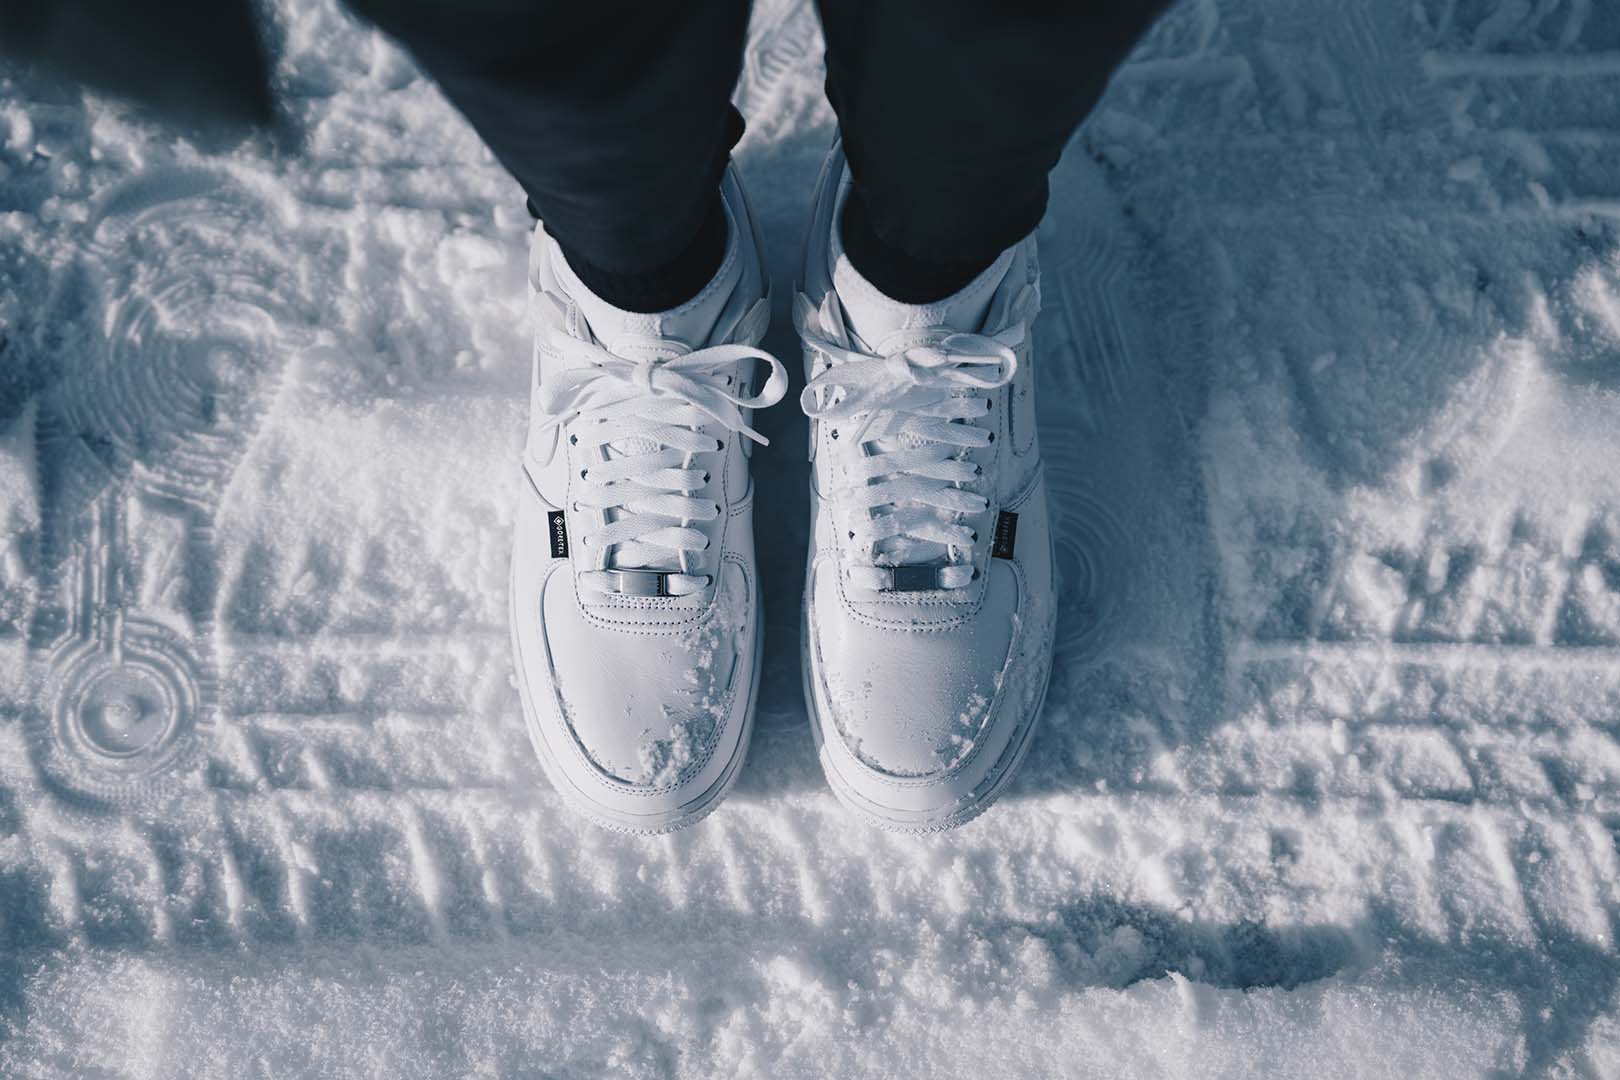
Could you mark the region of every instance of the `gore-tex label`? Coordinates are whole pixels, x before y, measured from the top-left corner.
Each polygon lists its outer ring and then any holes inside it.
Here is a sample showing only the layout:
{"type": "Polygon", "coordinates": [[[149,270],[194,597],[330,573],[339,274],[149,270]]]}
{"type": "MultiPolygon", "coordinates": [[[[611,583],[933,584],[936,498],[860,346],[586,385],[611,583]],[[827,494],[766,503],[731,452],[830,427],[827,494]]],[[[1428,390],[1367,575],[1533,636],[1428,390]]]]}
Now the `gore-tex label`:
{"type": "Polygon", "coordinates": [[[548,511],[548,533],[552,558],[566,558],[569,553],[565,513],[560,510],[548,511]]]}
{"type": "Polygon", "coordinates": [[[994,532],[991,553],[994,557],[1005,559],[1013,558],[1016,539],[1017,513],[1002,511],[998,515],[994,532]]]}

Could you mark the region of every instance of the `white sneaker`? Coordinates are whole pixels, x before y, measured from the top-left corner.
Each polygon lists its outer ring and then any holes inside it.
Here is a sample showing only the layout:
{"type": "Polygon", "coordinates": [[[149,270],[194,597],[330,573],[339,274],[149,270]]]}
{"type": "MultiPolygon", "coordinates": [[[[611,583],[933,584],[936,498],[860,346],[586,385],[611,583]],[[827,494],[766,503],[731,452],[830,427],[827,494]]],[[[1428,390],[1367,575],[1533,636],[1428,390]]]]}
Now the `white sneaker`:
{"type": "Polygon", "coordinates": [[[803,667],[807,700],[824,771],[836,793],[867,820],[886,828],[919,833],[952,827],[980,813],[1001,792],[1031,742],[1050,672],[1055,609],[1044,477],[1036,434],[1029,330],[1040,302],[1034,238],[1019,243],[955,296],[933,305],[908,305],[887,298],[854,270],[835,227],[851,182],[840,144],[834,143],[819,184],[806,260],[805,293],[796,299],[795,320],[804,343],[808,384],[800,401],[811,422],[813,544],[807,570],[803,667]]]}
{"type": "Polygon", "coordinates": [[[769,316],[759,234],[736,173],[728,168],[722,186],[729,235],[722,269],[697,298],[671,311],[648,315],[615,309],[586,289],[543,227],[535,230],[529,262],[536,335],[530,421],[511,569],[511,622],[516,671],[531,738],[548,777],[571,806],[611,829],[655,834],[689,824],[713,809],[739,773],[751,731],[761,657],[761,594],[754,554],[748,440],[766,441],[749,426],[752,411],[780,401],[788,384],[782,364],[759,348],[769,316]],[[770,368],[762,387],[760,361],[770,368]]]}

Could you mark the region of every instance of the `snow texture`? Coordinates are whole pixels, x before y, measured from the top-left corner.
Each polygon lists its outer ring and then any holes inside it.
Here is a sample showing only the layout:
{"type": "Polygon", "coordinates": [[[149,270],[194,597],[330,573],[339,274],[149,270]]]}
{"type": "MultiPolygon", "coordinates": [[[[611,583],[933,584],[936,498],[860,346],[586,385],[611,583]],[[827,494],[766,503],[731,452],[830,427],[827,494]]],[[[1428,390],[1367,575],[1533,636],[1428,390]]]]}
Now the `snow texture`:
{"type": "MultiPolygon", "coordinates": [[[[0,1074],[9,1077],[531,1076],[1620,1077],[1620,741],[1620,8],[1594,0],[1188,0],[1152,32],[1059,167],[1042,241],[1047,307],[1037,326],[1038,387],[1061,571],[1056,665],[1042,729],[1005,801],[964,830],[926,839],[893,838],[854,823],[822,783],[800,693],[798,608],[806,523],[803,418],[786,406],[759,417],[775,444],[755,459],[769,644],[752,757],[730,802],[694,830],[646,841],[608,834],[566,815],[532,759],[512,682],[505,625],[507,554],[526,401],[525,214],[516,188],[403,53],[325,0],[287,0],[275,9],[284,128],[244,142],[188,134],[25,69],[0,70],[0,1074]]],[[[832,124],[819,92],[820,38],[808,3],[760,0],[740,98],[752,124],[738,155],[764,222],[778,308],[767,346],[797,359],[788,311],[810,188],[832,124]]]]}

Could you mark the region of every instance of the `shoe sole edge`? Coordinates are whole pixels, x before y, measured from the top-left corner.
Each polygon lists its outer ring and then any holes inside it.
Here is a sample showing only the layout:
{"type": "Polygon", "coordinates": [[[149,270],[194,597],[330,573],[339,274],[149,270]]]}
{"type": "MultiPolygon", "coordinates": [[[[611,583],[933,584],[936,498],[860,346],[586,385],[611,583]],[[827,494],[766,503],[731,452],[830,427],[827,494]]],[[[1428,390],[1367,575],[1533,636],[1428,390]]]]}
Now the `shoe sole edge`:
{"type": "Polygon", "coordinates": [[[986,811],[1000,798],[1026,756],[1039,726],[1049,688],[1052,664],[1048,661],[1041,681],[1041,690],[1034,704],[1020,719],[1020,726],[986,774],[991,786],[965,806],[960,799],[937,811],[908,811],[905,817],[887,815],[884,808],[854,790],[828,752],[813,668],[811,629],[806,601],[801,620],[801,676],[805,701],[822,770],[830,788],[842,803],[868,824],[888,832],[905,835],[926,835],[950,830],[968,823],[986,811]]]}
{"type": "MultiPolygon", "coordinates": [[[[520,663],[515,669],[527,733],[546,778],[570,810],[593,824],[622,834],[646,836],[664,835],[694,825],[714,811],[724,799],[739,778],[750,747],[758,697],[765,631],[760,590],[756,584],[753,602],[758,624],[753,648],[751,684],[738,743],[720,776],[704,791],[674,809],[646,815],[644,820],[613,812],[585,794],[561,766],[547,742],[532,700],[527,678],[520,663]]],[[[509,612],[513,656],[519,656],[516,632],[516,595],[513,589],[509,612]]]]}

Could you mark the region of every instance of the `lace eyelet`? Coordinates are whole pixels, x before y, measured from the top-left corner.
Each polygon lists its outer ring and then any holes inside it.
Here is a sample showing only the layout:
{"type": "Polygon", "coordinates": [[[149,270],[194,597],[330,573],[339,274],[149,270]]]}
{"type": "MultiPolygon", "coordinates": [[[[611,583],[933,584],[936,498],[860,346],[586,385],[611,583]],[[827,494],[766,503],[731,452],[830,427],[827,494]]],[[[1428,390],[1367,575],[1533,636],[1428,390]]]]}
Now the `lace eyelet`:
{"type": "Polygon", "coordinates": [[[569,440],[570,445],[578,445],[578,436],[570,433],[569,440]]]}
{"type": "Polygon", "coordinates": [[[990,432],[988,441],[993,444],[995,440],[995,432],[990,432]]]}
{"type": "Polygon", "coordinates": [[[707,471],[703,474],[702,483],[707,484],[711,481],[711,474],[707,471]]]}
{"type": "Polygon", "coordinates": [[[579,475],[582,480],[587,478],[588,469],[581,468],[579,475]]]}
{"type": "Polygon", "coordinates": [[[832,429],[830,432],[831,439],[836,441],[839,437],[839,433],[837,429],[832,429]]]}
{"type": "Polygon", "coordinates": [[[978,542],[979,535],[975,529],[971,534],[970,542],[974,543],[978,542]]]}

